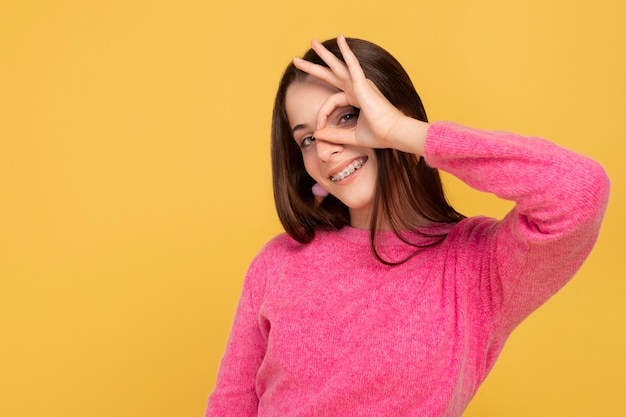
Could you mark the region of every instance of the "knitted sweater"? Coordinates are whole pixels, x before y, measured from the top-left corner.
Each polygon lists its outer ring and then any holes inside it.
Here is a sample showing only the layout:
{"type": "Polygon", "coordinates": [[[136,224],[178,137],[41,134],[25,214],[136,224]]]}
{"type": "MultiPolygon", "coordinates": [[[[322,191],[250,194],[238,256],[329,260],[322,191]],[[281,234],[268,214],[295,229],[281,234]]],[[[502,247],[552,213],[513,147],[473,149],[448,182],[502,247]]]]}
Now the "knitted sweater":
{"type": "MultiPolygon", "coordinates": [[[[501,221],[485,217],[468,218],[457,224],[425,227],[424,232],[448,233],[444,241],[426,248],[408,262],[391,268],[375,260],[369,246],[369,231],[345,227],[338,231],[320,231],[310,244],[299,244],[284,234],[272,239],[259,253],[249,268],[214,392],[210,395],[206,416],[260,416],[267,417],[342,416],[460,416],[491,369],[508,336],[519,323],[555,293],[574,275],[594,245],[608,200],[609,180],[598,163],[541,139],[500,132],[476,130],[446,122],[431,124],[426,139],[424,155],[429,165],[447,171],[478,190],[490,192],[517,204],[501,221]]],[[[386,259],[401,259],[415,250],[385,231],[380,244],[386,259]]],[[[431,238],[412,236],[416,244],[428,243],[431,238]]]]}

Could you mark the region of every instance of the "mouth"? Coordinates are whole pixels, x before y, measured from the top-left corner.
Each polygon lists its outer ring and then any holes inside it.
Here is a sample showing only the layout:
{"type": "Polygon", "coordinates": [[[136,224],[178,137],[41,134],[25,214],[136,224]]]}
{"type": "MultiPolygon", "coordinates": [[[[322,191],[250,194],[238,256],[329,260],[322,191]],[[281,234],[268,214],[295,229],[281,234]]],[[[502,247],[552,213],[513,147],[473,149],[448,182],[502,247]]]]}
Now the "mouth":
{"type": "Polygon", "coordinates": [[[363,166],[367,162],[368,158],[366,156],[361,158],[357,159],[347,166],[341,171],[334,175],[330,176],[331,181],[335,182],[339,181],[348,177],[363,166]]]}

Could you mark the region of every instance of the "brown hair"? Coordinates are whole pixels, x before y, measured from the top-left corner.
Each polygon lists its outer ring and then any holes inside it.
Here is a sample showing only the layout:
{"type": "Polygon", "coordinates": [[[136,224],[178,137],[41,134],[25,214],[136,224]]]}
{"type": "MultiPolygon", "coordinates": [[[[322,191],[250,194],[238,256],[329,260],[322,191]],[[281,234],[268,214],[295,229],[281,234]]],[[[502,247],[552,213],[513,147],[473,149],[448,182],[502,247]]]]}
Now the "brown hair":
{"type": "MultiPolygon", "coordinates": [[[[375,257],[384,264],[393,265],[402,263],[414,256],[421,246],[410,242],[405,236],[407,231],[436,238],[426,246],[434,245],[444,239],[447,234],[427,234],[419,230],[419,218],[440,224],[455,223],[465,218],[447,203],[438,171],[428,166],[422,157],[391,149],[375,149],[378,165],[378,175],[370,228],[370,242],[375,257]],[[416,247],[414,254],[408,258],[397,261],[386,260],[381,257],[376,245],[376,234],[382,223],[388,224],[395,234],[406,243],[416,247]]],[[[285,108],[285,98],[288,87],[295,82],[306,79],[309,75],[299,70],[291,62],[286,69],[280,81],[273,108],[271,149],[274,197],[279,218],[287,233],[298,242],[307,243],[314,238],[316,229],[325,228],[337,230],[351,223],[348,208],[334,196],[329,195],[318,206],[311,191],[314,181],[305,170],[301,152],[293,138],[285,108]]],[[[426,122],[427,116],[421,101],[408,75],[399,62],[384,49],[370,42],[348,37],[347,42],[359,61],[367,78],[371,80],[391,103],[407,115],[426,122]]],[[[343,61],[335,38],[322,42],[326,48],[343,61]]],[[[311,48],[304,54],[303,59],[322,65],[328,66],[311,48]]]]}

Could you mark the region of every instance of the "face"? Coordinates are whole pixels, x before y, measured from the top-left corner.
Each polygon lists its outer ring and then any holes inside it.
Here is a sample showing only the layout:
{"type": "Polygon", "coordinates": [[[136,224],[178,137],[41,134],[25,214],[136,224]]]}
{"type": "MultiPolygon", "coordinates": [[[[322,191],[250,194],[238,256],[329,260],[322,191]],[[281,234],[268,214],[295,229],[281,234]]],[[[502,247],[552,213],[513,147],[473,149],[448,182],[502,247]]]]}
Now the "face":
{"type": "MultiPolygon", "coordinates": [[[[369,227],[369,221],[374,199],[377,171],[377,164],[374,149],[340,144],[314,138],[318,113],[322,106],[330,96],[340,91],[323,81],[308,76],[305,80],[295,82],[286,91],[286,111],[294,139],[301,150],[306,171],[321,186],[345,204],[349,208],[352,226],[365,229],[369,227]]],[[[359,113],[352,107],[335,108],[328,120],[327,127],[354,128],[359,113]]]]}

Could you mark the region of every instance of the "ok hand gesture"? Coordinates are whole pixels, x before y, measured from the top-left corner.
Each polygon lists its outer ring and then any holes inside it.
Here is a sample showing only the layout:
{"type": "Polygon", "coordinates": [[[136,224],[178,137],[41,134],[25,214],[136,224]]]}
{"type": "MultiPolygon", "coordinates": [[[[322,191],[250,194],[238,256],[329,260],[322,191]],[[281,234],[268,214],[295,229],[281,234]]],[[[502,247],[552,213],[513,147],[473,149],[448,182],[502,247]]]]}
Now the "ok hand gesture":
{"type": "Polygon", "coordinates": [[[357,58],[350,48],[344,36],[339,36],[337,42],[345,62],[343,62],[316,40],[312,41],[312,48],[330,68],[297,58],[293,62],[297,68],[341,90],[327,99],[318,112],[317,129],[314,134],[316,138],[336,143],[349,144],[372,148],[392,148],[421,155],[428,124],[406,116],[388,101],[371,81],[367,79],[357,58]],[[349,129],[325,126],[328,118],[337,108],[351,106],[361,109],[357,123],[349,129]]]}

